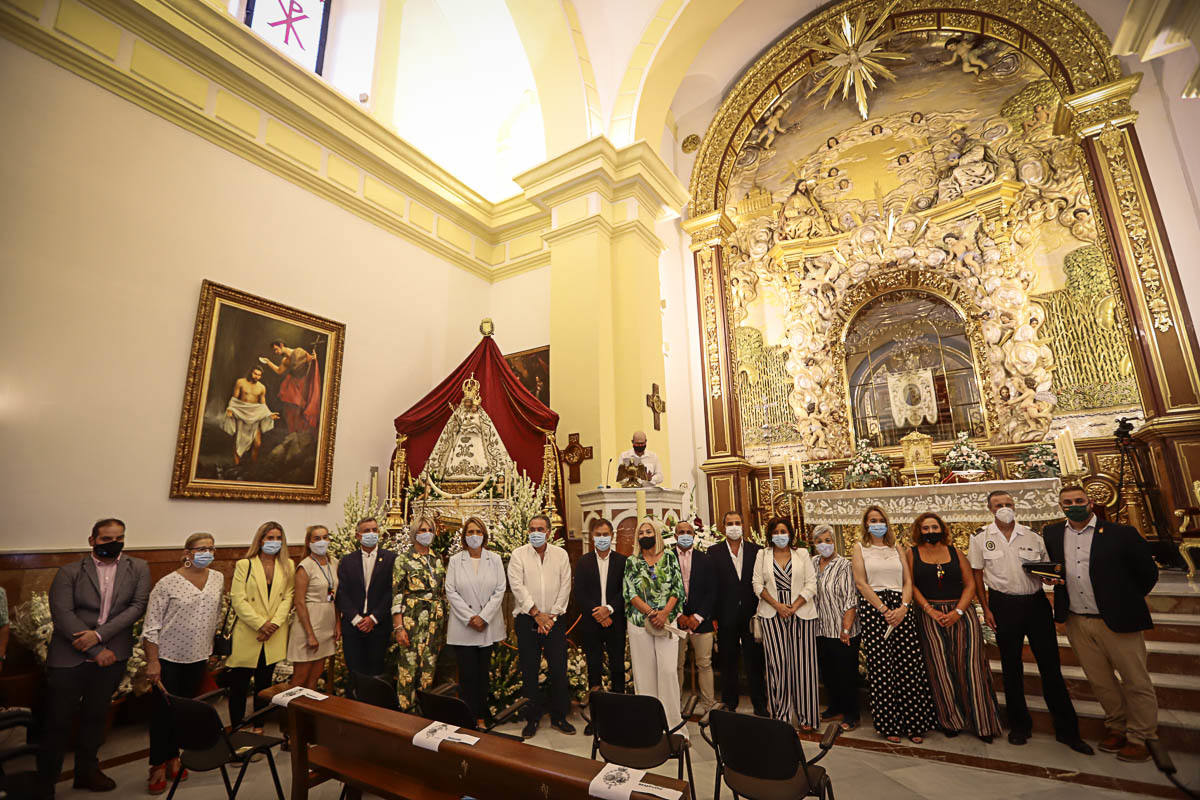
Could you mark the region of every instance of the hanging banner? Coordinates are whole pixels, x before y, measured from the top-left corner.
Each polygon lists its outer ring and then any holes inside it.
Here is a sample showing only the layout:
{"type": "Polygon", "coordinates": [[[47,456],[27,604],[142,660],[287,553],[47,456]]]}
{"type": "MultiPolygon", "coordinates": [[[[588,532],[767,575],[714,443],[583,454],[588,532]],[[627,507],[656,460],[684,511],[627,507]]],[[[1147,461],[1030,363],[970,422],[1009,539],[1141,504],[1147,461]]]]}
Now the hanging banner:
{"type": "Polygon", "coordinates": [[[932,369],[927,368],[897,373],[887,373],[889,397],[894,424],[899,428],[920,426],[924,420],[934,424],[938,419],[936,394],[932,369]]]}
{"type": "Polygon", "coordinates": [[[330,0],[249,0],[246,11],[245,23],[256,33],[277,49],[314,73],[321,75],[329,21],[330,0]]]}

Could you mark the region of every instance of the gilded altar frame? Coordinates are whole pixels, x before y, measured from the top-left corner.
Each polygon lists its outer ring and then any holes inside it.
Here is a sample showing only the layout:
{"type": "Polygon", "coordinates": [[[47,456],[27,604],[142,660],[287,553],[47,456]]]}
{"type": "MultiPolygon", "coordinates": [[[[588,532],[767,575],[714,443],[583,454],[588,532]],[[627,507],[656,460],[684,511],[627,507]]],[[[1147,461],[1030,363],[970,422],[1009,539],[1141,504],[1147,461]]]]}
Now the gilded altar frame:
{"type": "MultiPolygon", "coordinates": [[[[1147,423],[1136,435],[1149,449],[1154,474],[1146,478],[1162,487],[1168,507],[1200,504],[1191,487],[1200,474],[1200,353],[1173,258],[1134,127],[1137,118],[1130,101],[1141,75],[1125,76],[1111,50],[1111,42],[1097,24],[1071,0],[1030,0],[1018,4],[994,0],[901,0],[889,15],[884,27],[902,32],[939,31],[984,35],[1007,43],[1040,65],[1061,98],[1054,132],[1075,135],[1081,148],[1104,251],[1116,274],[1120,314],[1132,338],[1129,343],[1147,423]]],[[[723,257],[726,237],[736,228],[725,212],[727,191],[737,154],[763,113],[791,86],[812,71],[820,56],[803,44],[845,14],[878,15],[887,4],[882,0],[846,0],[829,4],[798,23],[744,72],[715,113],[698,151],[690,182],[689,218],[683,226],[691,236],[697,280],[708,455],[702,468],[708,477],[711,512],[715,518],[727,510],[750,510],[753,467],[745,458],[736,390],[737,363],[730,312],[733,306],[723,257]]],[[[980,374],[990,428],[994,429],[995,398],[980,374]]]]}

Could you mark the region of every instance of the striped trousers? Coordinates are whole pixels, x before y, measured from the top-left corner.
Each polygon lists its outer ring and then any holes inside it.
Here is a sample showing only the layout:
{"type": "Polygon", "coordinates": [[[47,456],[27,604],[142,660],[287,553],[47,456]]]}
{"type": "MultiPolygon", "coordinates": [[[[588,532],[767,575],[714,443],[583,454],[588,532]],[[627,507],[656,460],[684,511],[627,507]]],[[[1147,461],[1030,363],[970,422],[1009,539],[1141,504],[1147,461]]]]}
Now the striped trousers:
{"type": "MultiPolygon", "coordinates": [[[[1002,733],[990,668],[986,656],[981,627],[976,615],[971,608],[950,627],[942,627],[926,613],[920,612],[920,638],[928,669],[938,724],[943,730],[956,731],[970,730],[981,736],[994,736],[1002,733]]],[[[929,601],[932,607],[942,613],[952,612],[958,601],[929,601]]]]}
{"type": "Polygon", "coordinates": [[[818,620],[798,619],[794,616],[785,620],[777,616],[773,618],[760,618],[766,666],[766,678],[769,715],[774,718],[787,722],[794,711],[800,725],[815,728],[819,725],[819,698],[816,635],[818,620]]]}

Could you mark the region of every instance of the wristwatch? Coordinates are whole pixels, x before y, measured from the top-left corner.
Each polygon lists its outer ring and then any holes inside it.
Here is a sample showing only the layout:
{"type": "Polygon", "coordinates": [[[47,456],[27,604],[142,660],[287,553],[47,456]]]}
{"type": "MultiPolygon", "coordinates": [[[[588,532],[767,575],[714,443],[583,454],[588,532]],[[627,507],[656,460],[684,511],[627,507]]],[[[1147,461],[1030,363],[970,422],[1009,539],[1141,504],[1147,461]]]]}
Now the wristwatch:
{"type": "Polygon", "coordinates": [[[959,608],[954,609],[960,617],[964,616],[965,615],[963,610],[959,608]]]}
{"type": "Polygon", "coordinates": [[[843,628],[842,630],[842,634],[844,635],[848,635],[850,631],[847,628],[843,628]]]}

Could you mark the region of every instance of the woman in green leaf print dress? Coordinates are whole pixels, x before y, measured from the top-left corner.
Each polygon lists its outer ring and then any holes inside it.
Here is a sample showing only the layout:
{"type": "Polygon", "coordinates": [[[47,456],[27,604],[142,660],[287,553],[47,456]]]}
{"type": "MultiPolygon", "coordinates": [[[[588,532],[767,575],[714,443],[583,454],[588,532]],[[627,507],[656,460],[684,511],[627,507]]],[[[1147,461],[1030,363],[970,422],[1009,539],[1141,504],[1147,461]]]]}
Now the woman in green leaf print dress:
{"type": "Polygon", "coordinates": [[[432,685],[437,657],[445,637],[444,581],[446,570],[442,559],[430,549],[436,530],[436,523],[431,517],[419,516],[411,530],[412,548],[397,554],[393,576],[394,596],[392,608],[395,641],[399,644],[397,687],[399,706],[402,711],[410,711],[417,707],[416,692],[420,689],[427,689],[432,685]]]}
{"type": "MultiPolygon", "coordinates": [[[[684,590],[681,571],[676,554],[663,546],[663,526],[657,520],[646,518],[639,522],[634,554],[626,560],[623,584],[623,595],[626,607],[630,655],[636,694],[657,697],[663,705],[668,725],[673,727],[681,722],[680,689],[677,673],[679,639],[684,635],[674,624],[683,602],[684,590]]],[[[687,737],[687,726],[678,731],[687,737]]]]}

